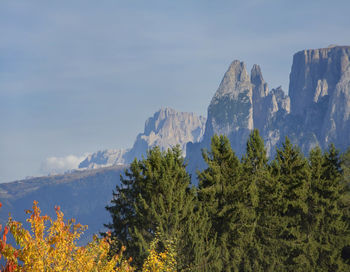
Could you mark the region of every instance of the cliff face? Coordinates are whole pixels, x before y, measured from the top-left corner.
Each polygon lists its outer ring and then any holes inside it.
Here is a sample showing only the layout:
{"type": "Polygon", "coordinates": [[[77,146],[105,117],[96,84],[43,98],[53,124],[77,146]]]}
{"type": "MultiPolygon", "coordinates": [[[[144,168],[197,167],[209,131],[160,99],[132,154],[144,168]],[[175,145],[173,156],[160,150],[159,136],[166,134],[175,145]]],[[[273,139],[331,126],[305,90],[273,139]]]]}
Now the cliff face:
{"type": "Polygon", "coordinates": [[[140,159],[147,154],[147,150],[155,146],[159,146],[163,151],[174,146],[179,145],[183,152],[184,157],[186,154],[186,144],[189,142],[197,142],[201,140],[203,136],[206,118],[198,116],[193,113],[179,112],[171,108],[162,108],[151,117],[146,120],[145,125],[144,132],[139,134],[136,139],[132,148],[124,150],[113,149],[109,150],[99,151],[88,156],[85,160],[80,163],[79,168],[85,168],[92,169],[114,165],[121,165],[131,163],[136,158],[140,159]]]}
{"type": "MultiPolygon", "coordinates": [[[[167,108],[161,109],[146,121],[144,132],[138,135],[133,147],[127,150],[106,150],[95,153],[87,157],[80,166],[84,168],[96,168],[104,166],[128,163],[136,157],[140,158],[148,148],[158,145],[163,149],[179,144],[186,153],[189,171],[192,175],[194,184],[196,175],[195,170],[205,168],[200,149],[210,147],[210,139],[215,134],[223,134],[228,136],[237,155],[240,156],[245,153],[247,136],[253,128],[259,128],[269,155],[273,156],[275,150],[287,136],[307,154],[311,148],[319,144],[324,149],[332,142],[343,151],[350,145],[350,47],[333,47],[321,49],[300,51],[294,55],[292,70],[290,76],[290,97],[279,87],[269,91],[259,66],[254,65],[249,75],[243,62],[235,61],[231,64],[217,90],[208,108],[208,116],[204,132],[205,118],[196,116],[191,113],[183,113],[167,108]]],[[[63,211],[67,211],[67,218],[75,217],[78,222],[89,225],[89,229],[84,238],[89,241],[91,234],[102,230],[103,223],[109,222],[109,216],[104,207],[112,196],[112,191],[119,182],[119,176],[123,170],[122,165],[94,170],[80,171],[59,176],[37,178],[0,185],[0,199],[4,205],[0,223],[4,223],[9,211],[17,219],[24,221],[23,210],[31,206],[33,200],[37,199],[44,212],[52,213],[54,205],[61,205],[63,211]]]]}
{"type": "Polygon", "coordinates": [[[336,87],[342,76],[346,71],[349,64],[350,47],[338,46],[319,49],[304,50],[296,53],[293,58],[293,62],[290,77],[289,93],[292,102],[291,107],[293,114],[298,115],[302,115],[307,113],[314,103],[318,104],[326,96],[330,97],[334,94],[336,87]]]}
{"type": "Polygon", "coordinates": [[[201,158],[201,149],[210,147],[210,138],[215,134],[228,136],[237,155],[240,156],[245,153],[245,146],[248,135],[253,128],[258,128],[264,140],[269,156],[274,156],[275,150],[287,136],[307,154],[310,149],[318,145],[322,148],[327,148],[330,143],[334,143],[339,149],[345,149],[350,143],[350,47],[342,46],[333,46],[328,48],[305,50],[298,52],[294,55],[290,77],[289,96],[285,94],[281,87],[275,88],[270,91],[259,66],[254,64],[249,75],[243,62],[236,60],[231,63],[209,105],[206,123],[204,117],[198,117],[192,113],[178,112],[170,108],[163,108],[146,121],[144,132],[138,135],[132,148],[125,150],[110,150],[100,151],[89,156],[80,164],[80,168],[94,168],[105,166],[130,163],[135,157],[139,159],[146,154],[147,150],[157,145],[164,150],[178,143],[187,156],[191,164],[202,165],[201,158]]]}
{"type": "Polygon", "coordinates": [[[210,148],[210,138],[215,134],[225,134],[230,140],[233,148],[238,156],[245,154],[245,143],[250,132],[253,128],[257,128],[265,141],[265,145],[270,156],[274,155],[275,150],[284,140],[287,135],[294,144],[298,144],[306,155],[314,147],[318,145],[325,150],[331,142],[343,151],[350,143],[350,46],[334,46],[326,48],[300,51],[294,55],[292,68],[290,76],[289,96],[279,87],[269,91],[268,86],[263,77],[260,67],[256,65],[252,67],[250,78],[243,62],[235,61],[231,64],[212,100],[208,108],[208,115],[205,133],[201,142],[196,144],[188,144],[188,158],[190,162],[190,171],[194,174],[194,169],[204,167],[200,152],[201,148],[210,148]]]}
{"type": "Polygon", "coordinates": [[[163,151],[176,145],[179,145],[183,152],[184,156],[186,155],[186,144],[189,142],[197,142],[201,140],[203,136],[205,124],[205,118],[201,116],[197,116],[193,113],[179,112],[171,108],[162,108],[146,121],[145,125],[144,132],[138,135],[132,148],[124,156],[125,160],[129,163],[135,158],[139,159],[146,154],[147,150],[155,146],[159,146],[163,151]]]}
{"type": "MultiPolygon", "coordinates": [[[[342,149],[347,147],[350,143],[349,132],[349,104],[350,106],[349,94],[350,90],[349,85],[349,69],[350,46],[334,46],[326,48],[300,51],[294,55],[292,69],[290,76],[289,94],[291,99],[291,114],[302,121],[302,126],[308,133],[308,138],[314,138],[314,145],[317,144],[324,148],[333,142],[337,147],[342,149]]],[[[302,141],[305,146],[309,145],[302,141]]]]}
{"type": "Polygon", "coordinates": [[[208,108],[208,114],[203,142],[207,145],[210,143],[210,138],[215,134],[223,134],[228,136],[234,149],[238,149],[243,144],[242,140],[248,136],[251,129],[253,129],[253,103],[252,99],[253,95],[253,85],[252,85],[244,63],[236,60],[230,66],[225,75],[208,108]]]}
{"type": "Polygon", "coordinates": [[[290,98],[283,91],[280,87],[273,89],[269,92],[268,85],[265,81],[262,74],[261,69],[258,65],[254,65],[249,76],[244,63],[237,60],[235,60],[230,66],[223,78],[208,108],[208,114],[205,132],[203,137],[203,141],[197,144],[188,143],[188,155],[189,161],[200,161],[200,150],[204,148],[209,148],[211,137],[215,134],[222,134],[229,137],[232,147],[238,156],[243,155],[245,151],[246,141],[250,132],[254,128],[258,128],[265,141],[268,152],[272,152],[273,148],[280,140],[282,135],[284,135],[284,122],[290,112],[290,98]]]}

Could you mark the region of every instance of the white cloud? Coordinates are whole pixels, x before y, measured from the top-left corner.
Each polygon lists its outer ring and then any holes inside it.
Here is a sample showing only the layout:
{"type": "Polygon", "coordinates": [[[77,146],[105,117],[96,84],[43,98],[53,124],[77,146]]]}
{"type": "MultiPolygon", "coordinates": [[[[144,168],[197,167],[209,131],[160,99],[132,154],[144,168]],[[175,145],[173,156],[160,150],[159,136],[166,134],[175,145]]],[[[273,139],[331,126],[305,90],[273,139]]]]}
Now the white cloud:
{"type": "Polygon", "coordinates": [[[60,174],[65,172],[69,170],[77,169],[80,163],[81,162],[86,158],[88,154],[85,154],[81,156],[70,155],[63,157],[54,157],[56,156],[49,157],[43,162],[41,164],[40,171],[41,173],[46,175],[53,174],[60,174]]]}

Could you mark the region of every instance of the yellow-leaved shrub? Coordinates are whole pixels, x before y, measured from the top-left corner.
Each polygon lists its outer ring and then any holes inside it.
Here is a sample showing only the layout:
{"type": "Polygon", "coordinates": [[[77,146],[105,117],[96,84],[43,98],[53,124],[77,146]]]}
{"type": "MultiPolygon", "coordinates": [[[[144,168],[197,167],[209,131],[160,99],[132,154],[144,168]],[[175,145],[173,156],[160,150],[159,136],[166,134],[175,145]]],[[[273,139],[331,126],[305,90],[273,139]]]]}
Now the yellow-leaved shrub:
{"type": "Polygon", "coordinates": [[[149,254],[143,265],[142,272],[173,272],[177,271],[176,266],[177,265],[176,260],[176,255],[172,241],[166,240],[163,250],[159,250],[159,244],[160,240],[159,238],[159,234],[157,234],[153,241],[152,241],[150,245],[149,254]]]}
{"type": "Polygon", "coordinates": [[[83,232],[87,227],[80,224],[76,224],[74,220],[64,221],[62,212],[59,207],[56,207],[57,220],[53,220],[47,215],[42,216],[38,204],[35,200],[32,209],[26,212],[31,215],[27,220],[31,226],[31,231],[24,229],[21,223],[9,218],[7,225],[4,229],[2,238],[0,240],[0,259],[4,256],[6,263],[2,271],[10,272],[21,271],[31,272],[68,271],[86,271],[107,272],[112,271],[119,272],[134,271],[130,264],[131,260],[127,261],[122,258],[124,247],[118,255],[108,259],[109,245],[109,236],[103,239],[99,239],[94,237],[93,241],[86,245],[81,247],[77,245],[77,241],[83,232]],[[15,247],[7,243],[7,235],[10,230],[18,246],[15,247]]]}

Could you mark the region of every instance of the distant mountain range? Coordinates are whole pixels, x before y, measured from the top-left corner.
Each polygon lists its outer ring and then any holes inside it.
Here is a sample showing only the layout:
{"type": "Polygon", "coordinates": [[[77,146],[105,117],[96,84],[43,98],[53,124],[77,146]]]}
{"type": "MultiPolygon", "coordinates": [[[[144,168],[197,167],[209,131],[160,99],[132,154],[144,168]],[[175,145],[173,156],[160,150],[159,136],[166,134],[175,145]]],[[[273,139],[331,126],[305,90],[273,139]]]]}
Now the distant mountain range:
{"type": "Polygon", "coordinates": [[[102,229],[103,223],[107,223],[109,219],[104,207],[112,197],[112,190],[118,182],[123,168],[135,158],[141,158],[149,148],[158,145],[164,150],[179,143],[189,163],[189,171],[194,175],[196,169],[204,167],[201,150],[210,146],[210,139],[215,134],[227,135],[237,156],[244,154],[247,137],[252,129],[258,128],[264,140],[269,155],[273,156],[275,148],[281,145],[286,135],[307,154],[309,150],[317,145],[324,149],[332,142],[343,152],[350,144],[350,46],[333,46],[326,48],[300,51],[294,55],[290,77],[289,96],[279,87],[270,90],[262,75],[261,68],[257,65],[253,66],[249,75],[243,62],[236,60],[230,65],[209,105],[207,118],[190,113],[179,112],[169,108],[163,108],[146,121],[144,132],[138,135],[132,148],[124,150],[109,150],[99,151],[88,156],[79,165],[80,171],[64,175],[36,178],[4,184],[0,184],[0,198],[4,205],[0,213],[0,222],[6,219],[8,210],[17,218],[23,219],[24,209],[29,208],[34,199],[39,200],[39,204],[46,213],[53,211],[53,205],[61,205],[68,217],[75,217],[80,223],[91,225],[87,236],[102,229]]]}
{"type": "Polygon", "coordinates": [[[301,147],[303,152],[306,153],[318,144],[321,148],[327,148],[330,143],[334,143],[337,147],[343,150],[350,144],[350,64],[349,60],[350,54],[350,46],[336,46],[327,48],[301,51],[294,55],[292,68],[290,76],[289,95],[284,94],[280,87],[268,92],[268,85],[264,80],[259,66],[254,64],[249,77],[244,63],[237,61],[232,62],[210,104],[208,110],[208,116],[203,140],[197,144],[191,144],[187,152],[192,156],[192,151],[198,144],[201,148],[207,147],[213,134],[224,134],[228,136],[235,151],[241,156],[244,152],[246,139],[252,128],[258,128],[265,141],[265,144],[270,155],[286,136],[290,137],[293,142],[301,147]]]}
{"type": "Polygon", "coordinates": [[[54,206],[60,205],[66,219],[74,218],[81,224],[88,225],[88,229],[81,239],[81,244],[91,240],[92,234],[97,233],[104,230],[103,223],[107,223],[110,220],[109,215],[104,208],[110,201],[112,197],[112,191],[119,180],[120,174],[123,173],[124,166],[112,166],[99,169],[80,171],[63,175],[59,175],[44,177],[40,177],[0,184],[0,201],[3,205],[0,211],[0,224],[5,224],[9,214],[16,220],[24,223],[28,226],[25,220],[29,217],[24,211],[31,208],[34,200],[38,201],[43,214],[48,214],[55,219],[55,213],[54,206]]]}
{"type": "Polygon", "coordinates": [[[86,168],[91,169],[108,166],[128,164],[132,162],[134,158],[141,159],[142,155],[146,154],[147,150],[155,146],[159,146],[163,151],[178,144],[183,151],[183,154],[186,155],[186,146],[188,142],[197,142],[201,140],[204,132],[206,119],[201,116],[197,116],[193,113],[179,112],[171,108],[166,107],[159,110],[153,116],[146,120],[145,125],[144,132],[139,134],[136,139],[132,148],[124,150],[113,149],[101,151],[99,151],[88,156],[85,160],[80,163],[79,168],[81,169],[86,168]]]}

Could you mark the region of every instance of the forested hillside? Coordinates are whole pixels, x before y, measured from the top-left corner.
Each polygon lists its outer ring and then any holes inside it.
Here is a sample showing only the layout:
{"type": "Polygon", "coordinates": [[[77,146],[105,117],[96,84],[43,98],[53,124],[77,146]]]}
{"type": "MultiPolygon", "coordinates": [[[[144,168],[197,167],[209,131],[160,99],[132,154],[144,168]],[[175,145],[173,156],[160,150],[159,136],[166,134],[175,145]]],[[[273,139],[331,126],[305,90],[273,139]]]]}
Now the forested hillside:
{"type": "Polygon", "coordinates": [[[302,154],[298,146],[293,145],[287,137],[281,148],[276,150],[276,156],[268,161],[263,141],[257,129],[252,131],[246,145],[246,152],[240,159],[236,156],[227,137],[215,135],[211,141],[210,151],[202,151],[207,168],[198,173],[199,187],[191,186],[191,177],[186,171],[186,163],[177,147],[162,153],[157,147],[149,152],[147,158],[132,163],[114,192],[113,202],[107,208],[112,218],[111,224],[107,224],[116,240],[112,247],[116,250],[125,244],[127,256],[133,256],[135,265],[139,267],[147,256],[150,243],[157,233],[160,238],[159,249],[168,241],[172,241],[177,255],[177,271],[349,271],[350,267],[346,263],[349,258],[350,234],[349,151],[341,157],[333,144],[323,153],[320,148],[312,149],[307,158],[302,154]]]}
{"type": "Polygon", "coordinates": [[[145,158],[133,162],[121,177],[121,182],[110,194],[113,198],[107,209],[111,217],[105,225],[111,232],[101,233],[103,240],[95,239],[82,247],[78,247],[75,241],[86,229],[82,225],[63,220],[63,212],[56,206],[56,222],[41,214],[36,201],[27,221],[31,224],[31,232],[24,230],[21,223],[10,218],[4,230],[0,243],[0,253],[7,261],[5,271],[45,271],[46,267],[73,267],[84,267],[89,271],[150,271],[350,271],[350,192],[349,187],[350,149],[341,156],[333,144],[324,152],[318,147],[311,150],[307,158],[287,137],[281,147],[277,149],[275,157],[268,160],[264,143],[257,130],[253,130],[246,144],[246,152],[241,158],[237,157],[227,137],[213,135],[210,150],[203,150],[203,158],[207,166],[204,170],[197,172],[199,186],[194,186],[186,169],[186,163],[179,146],[162,152],[159,147],[152,148],[145,158]],[[16,240],[18,249],[7,243],[9,230],[16,240]]]}

